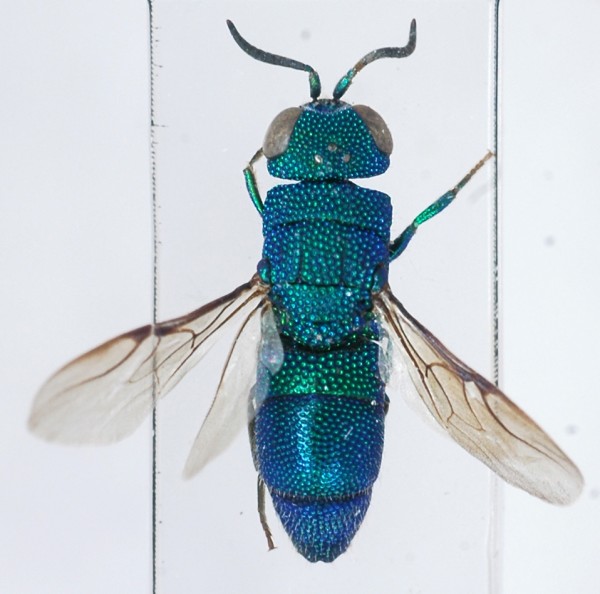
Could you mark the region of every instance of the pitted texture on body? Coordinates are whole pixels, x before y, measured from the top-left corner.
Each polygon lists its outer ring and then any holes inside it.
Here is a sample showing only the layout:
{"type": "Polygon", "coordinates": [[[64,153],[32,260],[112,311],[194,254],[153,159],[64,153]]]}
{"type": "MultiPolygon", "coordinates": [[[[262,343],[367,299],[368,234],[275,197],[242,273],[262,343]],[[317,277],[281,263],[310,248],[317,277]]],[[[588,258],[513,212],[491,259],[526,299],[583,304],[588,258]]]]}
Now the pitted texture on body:
{"type": "Polygon", "coordinates": [[[369,504],[372,486],[378,475],[382,457],[384,438],[385,399],[384,386],[378,372],[379,346],[375,341],[377,334],[359,338],[349,347],[319,352],[302,348],[290,341],[284,341],[284,362],[278,372],[271,377],[266,397],[259,403],[254,425],[255,456],[258,469],[273,498],[274,504],[283,524],[299,551],[310,561],[332,561],[347,548],[363,519],[369,504]]]}
{"type": "Polygon", "coordinates": [[[282,496],[303,499],[328,500],[356,494],[371,487],[378,474],[382,454],[384,430],[384,405],[375,398],[370,402],[364,399],[311,394],[303,396],[269,396],[261,407],[255,423],[256,446],[260,461],[261,475],[269,488],[282,496]]]}
{"type": "Polygon", "coordinates": [[[306,559],[312,562],[332,562],[341,554],[346,551],[359,528],[369,506],[371,495],[371,489],[365,492],[349,498],[345,498],[335,501],[297,501],[287,498],[282,498],[277,493],[272,493],[273,504],[284,526],[296,548],[306,559]]]}
{"type": "Polygon", "coordinates": [[[389,261],[390,199],[386,194],[361,187],[347,181],[302,182],[277,186],[267,193],[263,215],[264,248],[258,274],[271,286],[269,295],[284,351],[282,367],[272,375],[264,367],[261,372],[260,389],[255,392],[256,415],[253,423],[254,453],[258,470],[271,494],[278,514],[298,550],[310,561],[332,561],[348,547],[368,508],[372,486],[378,475],[382,456],[386,399],[379,371],[379,329],[372,310],[372,291],[379,289],[385,281],[389,261]]]}
{"type": "Polygon", "coordinates": [[[302,112],[295,124],[287,148],[284,153],[268,160],[268,171],[272,176],[284,179],[299,180],[336,180],[371,177],[384,173],[389,166],[389,156],[378,148],[369,129],[361,117],[350,105],[339,102],[320,101],[302,106],[302,112]]]}
{"type": "Polygon", "coordinates": [[[302,182],[276,187],[268,191],[263,218],[264,247],[263,252],[263,266],[268,262],[268,282],[273,285],[270,295],[282,334],[308,346],[320,348],[341,344],[371,323],[371,292],[377,274],[387,270],[391,210],[390,199],[386,194],[358,186],[350,182],[331,182],[323,183],[302,182]]]}
{"type": "Polygon", "coordinates": [[[369,401],[378,400],[385,386],[378,374],[379,345],[375,341],[377,335],[373,335],[373,339],[366,341],[362,339],[355,344],[341,349],[334,349],[323,351],[313,351],[300,348],[292,343],[287,343],[284,348],[285,356],[281,368],[270,380],[269,392],[274,395],[303,395],[318,394],[334,396],[346,396],[369,401]]]}
{"type": "Polygon", "coordinates": [[[392,208],[389,196],[382,192],[363,187],[348,181],[329,182],[304,182],[278,185],[270,189],[267,194],[263,219],[265,230],[275,226],[303,221],[333,221],[358,228],[369,229],[377,234],[384,240],[389,240],[389,229],[391,224],[392,208]]]}

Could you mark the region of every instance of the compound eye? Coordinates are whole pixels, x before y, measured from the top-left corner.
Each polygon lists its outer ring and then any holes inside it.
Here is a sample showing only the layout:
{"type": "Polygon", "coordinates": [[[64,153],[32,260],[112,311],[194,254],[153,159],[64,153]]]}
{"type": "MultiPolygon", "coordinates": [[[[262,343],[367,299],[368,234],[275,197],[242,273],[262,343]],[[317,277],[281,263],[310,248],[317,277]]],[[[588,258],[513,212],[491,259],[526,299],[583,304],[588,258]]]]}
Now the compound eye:
{"type": "Polygon", "coordinates": [[[276,116],[270,125],[266,133],[263,143],[263,153],[267,159],[274,158],[284,153],[288,146],[293,129],[302,111],[300,107],[292,107],[284,110],[276,116]]]}
{"type": "Polygon", "coordinates": [[[369,130],[379,150],[385,154],[390,155],[393,149],[393,142],[390,131],[382,117],[371,108],[365,105],[356,105],[352,107],[361,118],[369,130]]]}

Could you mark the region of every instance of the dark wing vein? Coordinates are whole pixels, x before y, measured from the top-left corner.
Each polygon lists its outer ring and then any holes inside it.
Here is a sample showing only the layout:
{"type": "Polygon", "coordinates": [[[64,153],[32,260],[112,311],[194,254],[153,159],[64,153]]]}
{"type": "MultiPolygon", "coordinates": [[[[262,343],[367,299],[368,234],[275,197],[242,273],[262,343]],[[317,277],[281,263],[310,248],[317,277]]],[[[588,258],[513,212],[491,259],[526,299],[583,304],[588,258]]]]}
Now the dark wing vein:
{"type": "Polygon", "coordinates": [[[47,381],[36,396],[29,421],[30,430],[44,439],[66,443],[109,443],[120,439],[133,432],[154,407],[153,387],[156,380],[159,398],[168,393],[211,347],[219,331],[229,322],[254,309],[267,290],[256,275],[251,281],[242,285],[230,293],[184,316],[152,326],[148,325],[126,333],[111,340],[72,361],[61,369],[47,381]]]}
{"type": "Polygon", "coordinates": [[[477,457],[508,482],[552,503],[565,504],[573,501],[579,494],[583,486],[583,478],[575,465],[543,430],[525,413],[505,396],[499,389],[462,362],[423,326],[409,314],[387,287],[375,299],[375,307],[382,325],[386,329],[394,344],[396,354],[407,369],[421,399],[430,413],[455,441],[472,454],[477,457]]]}
{"type": "Polygon", "coordinates": [[[257,380],[258,351],[261,344],[261,314],[269,307],[267,299],[262,299],[244,320],[235,338],[222,371],[218,387],[210,409],[194,441],[184,469],[184,477],[190,478],[199,472],[208,462],[216,457],[228,447],[242,428],[248,424],[248,403],[253,385],[257,380]]]}

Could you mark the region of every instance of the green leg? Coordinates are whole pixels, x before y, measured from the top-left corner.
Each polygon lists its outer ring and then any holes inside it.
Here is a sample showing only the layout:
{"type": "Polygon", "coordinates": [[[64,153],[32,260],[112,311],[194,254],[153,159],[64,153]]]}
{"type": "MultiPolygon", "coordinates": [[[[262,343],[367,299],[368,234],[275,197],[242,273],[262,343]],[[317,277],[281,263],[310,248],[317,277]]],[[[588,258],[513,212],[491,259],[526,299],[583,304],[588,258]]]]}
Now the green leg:
{"type": "Polygon", "coordinates": [[[243,171],[247,190],[251,199],[259,214],[262,216],[264,206],[258,187],[254,170],[254,165],[263,155],[262,147],[255,154],[250,161],[247,167],[243,171]]]}
{"type": "Polygon", "coordinates": [[[454,188],[446,193],[420,213],[406,229],[395,239],[389,244],[390,262],[402,254],[415,234],[419,226],[426,221],[438,214],[452,203],[458,193],[470,180],[474,175],[494,154],[490,151],[485,155],[454,188]]]}

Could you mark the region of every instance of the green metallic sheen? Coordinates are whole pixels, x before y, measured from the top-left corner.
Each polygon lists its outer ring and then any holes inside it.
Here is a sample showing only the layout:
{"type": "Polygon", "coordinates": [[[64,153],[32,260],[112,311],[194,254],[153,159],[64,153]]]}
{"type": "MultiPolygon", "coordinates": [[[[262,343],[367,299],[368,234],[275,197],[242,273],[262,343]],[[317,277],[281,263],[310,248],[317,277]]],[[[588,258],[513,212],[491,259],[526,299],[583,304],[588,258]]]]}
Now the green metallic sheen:
{"type": "Polygon", "coordinates": [[[287,149],[282,155],[268,160],[268,171],[272,176],[284,179],[312,181],[335,180],[343,180],[371,177],[385,172],[389,166],[389,156],[381,152],[377,147],[368,128],[356,111],[347,103],[321,100],[302,106],[303,111],[295,125],[287,149]]]}
{"type": "MultiPolygon", "coordinates": [[[[389,166],[389,156],[379,148],[368,126],[356,110],[344,103],[323,100],[305,105],[290,131],[288,144],[278,142],[284,152],[267,159],[270,174],[300,182],[275,186],[266,195],[263,214],[264,255],[258,266],[259,276],[271,286],[268,295],[283,348],[283,363],[274,373],[262,367],[254,396],[256,415],[252,425],[252,439],[257,470],[272,496],[275,508],[297,549],[310,561],[332,561],[347,548],[368,509],[372,487],[378,475],[383,449],[384,421],[387,404],[384,382],[380,374],[380,331],[373,314],[372,294],[386,284],[392,211],[389,195],[359,186],[348,179],[382,174],[389,166]]],[[[280,135],[284,127],[272,126],[280,135]]]]}
{"type": "Polygon", "coordinates": [[[291,344],[287,346],[283,364],[277,373],[271,378],[270,387],[271,394],[305,395],[317,394],[352,397],[368,401],[372,401],[372,395],[383,388],[383,384],[377,373],[379,346],[373,341],[361,340],[345,348],[322,351],[308,351],[291,344]]]}
{"type": "Polygon", "coordinates": [[[243,171],[247,190],[256,209],[262,215],[264,207],[255,179],[250,168],[243,171]]]}

